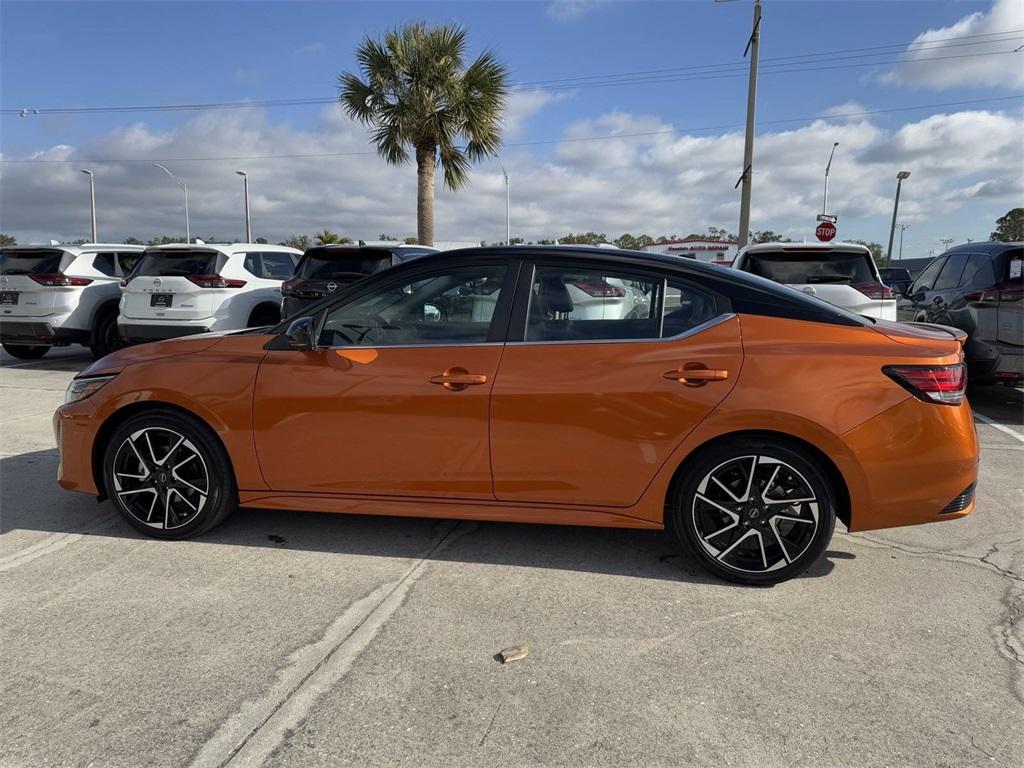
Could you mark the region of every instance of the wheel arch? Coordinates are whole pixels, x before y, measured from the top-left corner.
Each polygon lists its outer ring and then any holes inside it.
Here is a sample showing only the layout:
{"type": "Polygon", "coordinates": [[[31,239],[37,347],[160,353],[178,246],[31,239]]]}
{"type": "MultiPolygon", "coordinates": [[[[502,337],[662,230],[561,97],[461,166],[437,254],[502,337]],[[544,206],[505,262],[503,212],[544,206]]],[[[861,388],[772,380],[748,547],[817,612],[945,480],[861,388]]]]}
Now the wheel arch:
{"type": "Polygon", "coordinates": [[[247,319],[247,327],[253,327],[254,318],[262,312],[267,312],[272,314],[278,319],[272,323],[273,325],[281,321],[281,310],[280,303],[275,303],[271,301],[262,301],[254,306],[250,312],[247,319]]]}
{"type": "MultiPolygon", "coordinates": [[[[752,429],[728,432],[717,435],[693,448],[678,465],[667,487],[664,502],[665,512],[669,510],[679,484],[686,475],[687,470],[704,451],[723,442],[739,439],[766,439],[787,444],[805,451],[819,464],[831,483],[836,497],[836,517],[849,528],[852,515],[852,506],[850,492],[846,479],[836,464],[826,452],[808,440],[783,432],[767,429],[752,429]]],[[[666,513],[665,520],[670,518],[666,513]]]]}
{"type": "Polygon", "coordinates": [[[211,424],[194,411],[174,403],[158,400],[145,400],[130,403],[116,410],[105,419],[97,431],[91,450],[91,468],[94,481],[100,500],[107,498],[103,468],[103,457],[112,436],[121,425],[134,416],[151,411],[162,411],[175,413],[196,422],[205,428],[211,437],[218,442],[228,459],[232,475],[237,477],[231,454],[221,437],[211,424]]]}
{"type": "Polygon", "coordinates": [[[92,313],[89,324],[89,341],[93,342],[96,338],[97,325],[105,314],[111,312],[115,315],[115,323],[119,312],[120,297],[116,298],[105,299],[96,306],[92,313]]]}

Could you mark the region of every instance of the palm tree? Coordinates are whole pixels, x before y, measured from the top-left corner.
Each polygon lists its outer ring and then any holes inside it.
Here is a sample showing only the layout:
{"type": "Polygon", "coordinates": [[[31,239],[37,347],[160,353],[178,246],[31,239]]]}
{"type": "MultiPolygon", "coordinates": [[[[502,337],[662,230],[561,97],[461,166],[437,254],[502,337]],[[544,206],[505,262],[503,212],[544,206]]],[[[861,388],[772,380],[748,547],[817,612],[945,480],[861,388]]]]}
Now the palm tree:
{"type": "Polygon", "coordinates": [[[347,244],[352,242],[351,238],[345,237],[326,229],[314,234],[314,237],[317,245],[342,244],[347,244]]]}
{"type": "Polygon", "coordinates": [[[363,78],[347,72],[339,76],[339,103],[348,115],[373,129],[373,140],[380,155],[390,164],[399,165],[409,161],[408,147],[414,149],[417,168],[417,242],[426,245],[433,245],[433,208],[436,165],[440,162],[446,187],[455,191],[467,183],[471,163],[496,154],[501,142],[501,114],[506,100],[508,69],[486,50],[468,68],[464,65],[468,30],[455,24],[430,27],[418,21],[386,33],[381,41],[366,37],[355,51],[363,78]]]}

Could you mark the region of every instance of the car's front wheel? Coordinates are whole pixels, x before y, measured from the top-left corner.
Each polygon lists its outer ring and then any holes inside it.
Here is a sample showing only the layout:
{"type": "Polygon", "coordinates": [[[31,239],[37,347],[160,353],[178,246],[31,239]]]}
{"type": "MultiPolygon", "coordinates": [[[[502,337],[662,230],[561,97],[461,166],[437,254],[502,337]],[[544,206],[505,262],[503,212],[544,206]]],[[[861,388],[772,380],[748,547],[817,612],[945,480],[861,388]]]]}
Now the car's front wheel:
{"type": "Polygon", "coordinates": [[[2,343],[3,349],[12,356],[20,359],[29,360],[34,360],[42,358],[49,351],[50,347],[45,345],[26,345],[2,343]]]}
{"type": "Polygon", "coordinates": [[[166,539],[183,539],[204,533],[223,521],[237,506],[237,491],[230,461],[222,445],[208,427],[197,419],[173,411],[160,409],[146,412],[130,418],[116,429],[106,447],[103,466],[106,491],[120,512],[131,525],[150,536],[166,539]]]}
{"type": "Polygon", "coordinates": [[[828,477],[815,459],[799,447],[780,441],[756,439],[728,440],[709,447],[687,466],[687,473],[678,484],[671,504],[669,526],[690,554],[708,570],[727,580],[754,585],[772,585],[803,573],[822,556],[832,536],[835,523],[835,496],[828,477]]]}

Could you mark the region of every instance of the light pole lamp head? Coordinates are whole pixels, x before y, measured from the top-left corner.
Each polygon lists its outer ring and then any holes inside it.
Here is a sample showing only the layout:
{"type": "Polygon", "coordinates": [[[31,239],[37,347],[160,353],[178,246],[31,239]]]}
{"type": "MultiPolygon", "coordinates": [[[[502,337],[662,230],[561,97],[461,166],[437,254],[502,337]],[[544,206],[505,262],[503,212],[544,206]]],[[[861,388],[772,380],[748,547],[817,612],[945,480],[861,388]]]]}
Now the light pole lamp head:
{"type": "Polygon", "coordinates": [[[243,171],[237,170],[236,169],[235,173],[240,176],[245,177],[247,176],[247,173],[243,171]]]}
{"type": "Polygon", "coordinates": [[[90,176],[91,177],[94,175],[92,171],[87,169],[80,169],[80,173],[81,172],[90,176]]]}
{"type": "Polygon", "coordinates": [[[907,171],[899,171],[897,175],[897,179],[901,181],[906,179],[910,177],[911,172],[907,171]]]}

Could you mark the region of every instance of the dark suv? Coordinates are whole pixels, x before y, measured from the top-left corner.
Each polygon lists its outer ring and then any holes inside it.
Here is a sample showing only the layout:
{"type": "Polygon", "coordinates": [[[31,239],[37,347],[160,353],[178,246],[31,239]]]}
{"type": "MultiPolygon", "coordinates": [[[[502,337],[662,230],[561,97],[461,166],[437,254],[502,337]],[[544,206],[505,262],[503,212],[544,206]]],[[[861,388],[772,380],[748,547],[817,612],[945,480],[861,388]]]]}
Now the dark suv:
{"type": "Polygon", "coordinates": [[[336,291],[368,276],[410,259],[438,251],[431,247],[397,243],[393,246],[339,245],[316,246],[306,250],[296,266],[293,278],[282,283],[282,318],[294,316],[309,306],[336,291]]]}
{"type": "Polygon", "coordinates": [[[903,321],[936,323],[960,328],[968,333],[965,356],[973,383],[1019,383],[1024,377],[1024,249],[1023,243],[982,242],[959,245],[936,257],[911,284],[898,304],[898,318],[903,321]]]}

